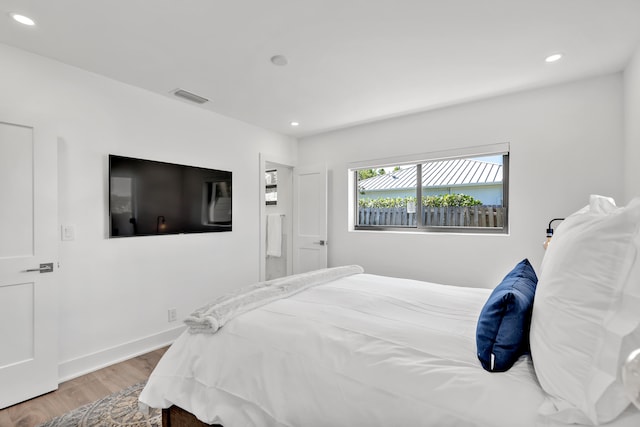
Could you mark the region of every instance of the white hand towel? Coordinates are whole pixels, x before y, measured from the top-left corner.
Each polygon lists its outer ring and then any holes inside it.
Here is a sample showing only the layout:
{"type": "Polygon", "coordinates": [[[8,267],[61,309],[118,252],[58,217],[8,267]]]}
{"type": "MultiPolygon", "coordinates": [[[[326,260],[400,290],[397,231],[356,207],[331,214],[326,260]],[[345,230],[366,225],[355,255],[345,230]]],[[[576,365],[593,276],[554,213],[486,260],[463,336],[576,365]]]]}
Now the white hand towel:
{"type": "Polygon", "coordinates": [[[267,217],[267,245],[266,252],[267,256],[279,257],[281,256],[282,236],[282,216],[279,214],[269,214],[267,217]]]}

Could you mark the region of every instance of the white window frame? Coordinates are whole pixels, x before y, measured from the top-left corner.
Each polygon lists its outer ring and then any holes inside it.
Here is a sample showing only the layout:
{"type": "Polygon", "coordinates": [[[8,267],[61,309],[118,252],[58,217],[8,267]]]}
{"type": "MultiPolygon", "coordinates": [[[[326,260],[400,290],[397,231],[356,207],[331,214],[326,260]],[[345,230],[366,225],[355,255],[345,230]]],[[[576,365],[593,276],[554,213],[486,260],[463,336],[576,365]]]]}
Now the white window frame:
{"type": "MultiPolygon", "coordinates": [[[[421,233],[442,232],[460,234],[509,234],[509,159],[510,149],[509,142],[501,143],[425,153],[354,162],[347,164],[348,172],[349,200],[348,204],[349,226],[349,231],[400,232],[417,232],[421,233]],[[358,225],[358,202],[357,171],[364,169],[377,169],[390,166],[413,164],[418,165],[418,172],[421,173],[421,164],[428,162],[457,158],[465,158],[486,156],[491,155],[503,155],[503,196],[504,218],[502,227],[437,226],[427,226],[422,223],[421,214],[417,219],[417,226],[406,227],[380,226],[366,226],[358,225]]],[[[422,210],[422,189],[419,185],[416,189],[416,209],[422,210]]]]}

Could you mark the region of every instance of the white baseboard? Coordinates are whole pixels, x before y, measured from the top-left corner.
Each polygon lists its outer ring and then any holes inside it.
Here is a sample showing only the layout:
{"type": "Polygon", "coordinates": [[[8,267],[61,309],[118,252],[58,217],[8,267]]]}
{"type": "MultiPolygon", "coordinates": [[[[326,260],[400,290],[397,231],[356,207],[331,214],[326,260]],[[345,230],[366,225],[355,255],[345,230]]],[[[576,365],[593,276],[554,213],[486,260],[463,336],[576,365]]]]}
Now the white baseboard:
{"type": "Polygon", "coordinates": [[[58,365],[58,371],[59,383],[72,379],[103,368],[138,356],[171,344],[186,329],[186,325],[129,342],[94,353],[74,359],[63,362],[58,365]]]}

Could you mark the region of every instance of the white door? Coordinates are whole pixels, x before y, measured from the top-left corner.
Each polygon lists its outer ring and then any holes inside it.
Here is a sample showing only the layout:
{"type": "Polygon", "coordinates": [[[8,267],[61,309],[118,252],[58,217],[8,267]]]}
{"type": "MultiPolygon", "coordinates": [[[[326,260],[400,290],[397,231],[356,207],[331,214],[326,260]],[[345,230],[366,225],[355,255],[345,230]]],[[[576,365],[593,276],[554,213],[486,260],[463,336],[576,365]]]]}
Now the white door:
{"type": "Polygon", "coordinates": [[[327,267],[327,174],[325,166],[294,168],[294,219],[293,223],[294,243],[293,270],[294,274],[315,270],[327,267]]]}
{"type": "Polygon", "coordinates": [[[57,299],[56,283],[57,255],[57,141],[55,136],[48,135],[39,127],[32,127],[0,122],[0,409],[56,389],[58,380],[57,299]]]}

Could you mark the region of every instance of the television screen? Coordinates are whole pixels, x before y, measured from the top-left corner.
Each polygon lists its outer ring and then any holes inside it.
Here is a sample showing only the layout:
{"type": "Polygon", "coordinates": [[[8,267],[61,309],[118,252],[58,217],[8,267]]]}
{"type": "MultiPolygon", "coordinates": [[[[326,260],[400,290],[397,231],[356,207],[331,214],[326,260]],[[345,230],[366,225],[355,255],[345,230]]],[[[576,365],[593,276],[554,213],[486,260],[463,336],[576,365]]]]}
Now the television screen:
{"type": "Polygon", "coordinates": [[[109,187],[110,237],[120,237],[188,233],[219,232],[232,230],[232,172],[181,165],[114,155],[109,155],[109,187]]]}

